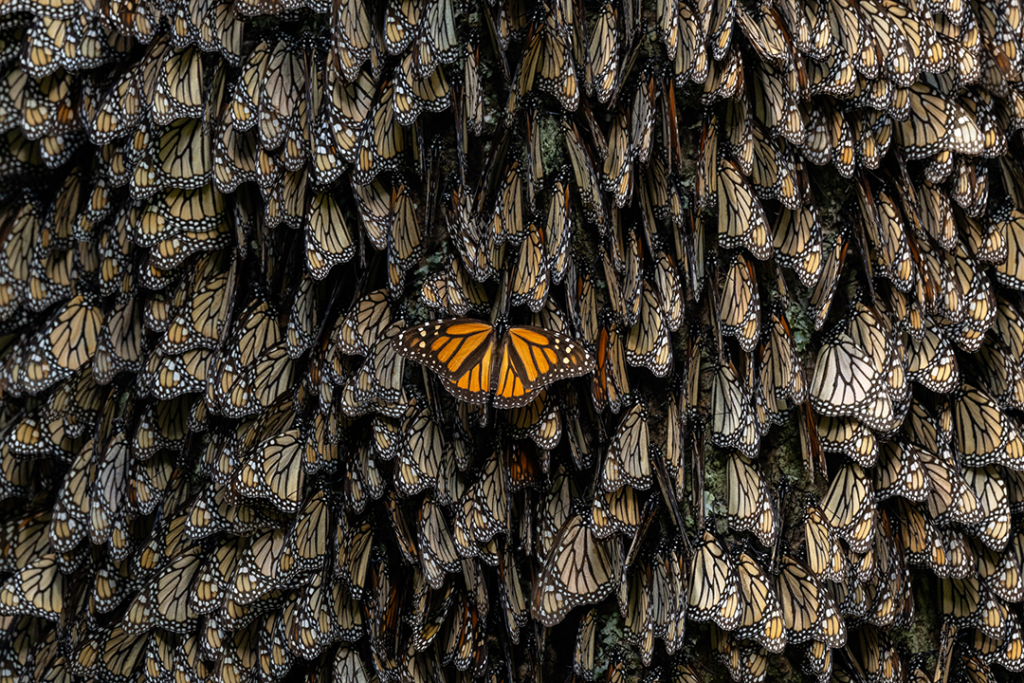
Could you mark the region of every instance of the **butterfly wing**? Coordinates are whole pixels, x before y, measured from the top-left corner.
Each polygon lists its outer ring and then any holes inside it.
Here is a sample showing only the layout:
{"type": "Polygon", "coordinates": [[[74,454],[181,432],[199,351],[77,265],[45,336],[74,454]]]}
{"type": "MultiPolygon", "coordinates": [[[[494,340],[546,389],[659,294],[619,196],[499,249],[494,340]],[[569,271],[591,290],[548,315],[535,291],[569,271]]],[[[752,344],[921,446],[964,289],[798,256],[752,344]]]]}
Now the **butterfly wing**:
{"type": "Polygon", "coordinates": [[[397,342],[400,353],[426,366],[446,380],[445,385],[454,396],[467,402],[479,404],[487,402],[492,386],[492,371],[495,335],[493,327],[488,323],[466,318],[456,318],[429,322],[406,331],[397,342]]]}
{"type": "Polygon", "coordinates": [[[496,359],[494,406],[498,408],[512,408],[524,406],[532,400],[534,391],[558,380],[582,375],[592,371],[595,366],[594,358],[583,346],[567,336],[542,328],[530,326],[519,326],[511,328],[502,340],[496,359]]]}

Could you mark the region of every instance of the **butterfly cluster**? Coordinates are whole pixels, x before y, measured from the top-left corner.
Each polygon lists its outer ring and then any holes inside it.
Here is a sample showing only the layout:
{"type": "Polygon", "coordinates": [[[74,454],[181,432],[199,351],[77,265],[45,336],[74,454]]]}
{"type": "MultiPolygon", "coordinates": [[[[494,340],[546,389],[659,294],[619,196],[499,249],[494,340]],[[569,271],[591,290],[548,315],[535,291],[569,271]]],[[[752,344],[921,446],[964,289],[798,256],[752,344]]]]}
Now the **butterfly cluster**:
{"type": "Polygon", "coordinates": [[[1024,672],[1024,163],[1024,7],[1019,0],[46,0],[0,0],[0,679],[62,683],[271,683],[291,680],[398,683],[558,681],[903,683],[1007,680],[1024,672]]]}

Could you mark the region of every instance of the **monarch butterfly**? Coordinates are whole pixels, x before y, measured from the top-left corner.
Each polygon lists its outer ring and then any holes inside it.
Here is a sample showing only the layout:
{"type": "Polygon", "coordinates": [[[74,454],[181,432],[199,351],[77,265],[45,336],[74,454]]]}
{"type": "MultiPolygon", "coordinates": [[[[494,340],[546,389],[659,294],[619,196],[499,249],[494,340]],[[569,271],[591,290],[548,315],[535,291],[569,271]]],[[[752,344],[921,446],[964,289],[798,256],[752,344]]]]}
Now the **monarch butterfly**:
{"type": "Polygon", "coordinates": [[[848,570],[848,560],[835,532],[825,519],[823,510],[815,504],[808,504],[805,509],[804,518],[804,536],[807,567],[815,576],[837,583],[842,583],[846,581],[848,570]]]}
{"type": "Polygon", "coordinates": [[[658,295],[645,279],[642,286],[642,291],[639,301],[639,315],[625,340],[625,359],[632,365],[646,366],[657,377],[666,376],[671,370],[673,359],[668,325],[661,311],[662,304],[658,295]]]}
{"type": "Polygon", "coordinates": [[[907,570],[904,564],[902,548],[899,544],[899,538],[891,533],[890,523],[887,512],[882,512],[879,517],[879,528],[875,541],[875,549],[865,555],[865,559],[870,558],[874,563],[874,577],[865,583],[865,597],[870,606],[865,618],[868,622],[880,627],[887,627],[910,618],[910,612],[913,599],[907,582],[907,570]]]}
{"type": "Polygon", "coordinates": [[[960,386],[960,378],[957,360],[949,340],[936,327],[923,330],[919,340],[911,338],[908,349],[907,378],[916,382],[937,393],[948,394],[960,386]]]}
{"type": "Polygon", "coordinates": [[[891,196],[885,190],[878,192],[876,205],[879,224],[865,218],[869,238],[875,247],[878,272],[892,281],[900,291],[907,293],[913,288],[917,278],[917,271],[912,258],[902,215],[891,196]]]}
{"type": "Polygon", "coordinates": [[[64,606],[65,583],[63,574],[58,569],[56,556],[52,553],[44,553],[35,558],[6,580],[0,587],[0,612],[6,615],[25,615],[53,621],[59,620],[64,606]]]}
{"type": "Polygon", "coordinates": [[[965,578],[974,572],[974,556],[964,537],[958,532],[944,532],[939,530],[915,507],[904,501],[898,501],[897,508],[900,522],[899,533],[908,563],[928,567],[941,577],[965,578]]]}
{"type": "Polygon", "coordinates": [[[566,144],[574,176],[587,221],[598,224],[602,229],[606,224],[606,212],[602,201],[601,186],[593,166],[592,159],[575,124],[564,120],[562,126],[566,144]]]}
{"type": "Polygon", "coordinates": [[[828,159],[821,157],[814,128],[816,108],[810,112],[810,119],[806,126],[797,106],[797,94],[791,87],[792,78],[788,84],[782,67],[763,61],[754,68],[752,104],[755,114],[773,134],[779,134],[795,146],[802,148],[804,155],[814,163],[827,163],[828,159]]]}
{"type": "Polygon", "coordinates": [[[480,48],[475,39],[471,39],[466,48],[466,57],[464,65],[463,84],[463,111],[467,114],[463,120],[476,137],[483,133],[484,114],[484,106],[483,93],[480,86],[481,82],[480,48]]]}
{"type": "Polygon", "coordinates": [[[948,520],[954,520],[961,524],[976,524],[985,520],[976,494],[959,471],[951,462],[951,453],[944,447],[942,452],[935,454],[923,449],[919,454],[927,475],[931,482],[931,490],[925,502],[929,517],[938,523],[948,520]]]}
{"type": "Polygon", "coordinates": [[[990,464],[997,464],[1013,467],[1024,455],[1024,442],[1012,420],[1006,416],[995,401],[982,389],[965,382],[954,395],[953,415],[956,432],[955,446],[966,467],[983,467],[990,464]]]}
{"type": "Polygon", "coordinates": [[[853,313],[848,320],[848,332],[857,343],[869,353],[878,372],[886,373],[886,390],[893,404],[905,404],[910,394],[910,390],[905,371],[904,350],[901,336],[893,334],[892,324],[889,319],[863,303],[855,302],[853,313]]]}
{"type": "Polygon", "coordinates": [[[456,317],[464,316],[471,311],[480,312],[489,304],[485,291],[477,282],[471,279],[460,258],[452,255],[449,259],[443,273],[424,282],[421,295],[424,303],[429,307],[456,317]]]}
{"type": "Polygon", "coordinates": [[[683,88],[689,80],[700,85],[706,79],[709,67],[709,62],[707,55],[705,36],[701,21],[697,20],[691,6],[682,2],[678,5],[679,23],[679,34],[674,53],[673,72],[673,82],[676,88],[683,88]]]}
{"type": "Polygon", "coordinates": [[[4,370],[6,389],[16,395],[28,394],[35,395],[56,383],[64,380],[90,360],[95,354],[103,321],[103,311],[91,297],[80,294],[70,299],[57,309],[41,330],[14,348],[7,359],[4,370]]]}
{"type": "Polygon", "coordinates": [[[595,636],[597,623],[596,611],[592,608],[581,617],[573,660],[573,670],[576,675],[589,682],[594,680],[596,664],[595,660],[596,650],[595,636]]]}
{"type": "Polygon", "coordinates": [[[510,488],[513,492],[529,488],[538,488],[542,485],[540,465],[537,461],[536,454],[524,443],[519,443],[506,450],[506,458],[509,469],[508,481],[510,488]]]}
{"type": "Polygon", "coordinates": [[[994,321],[995,311],[992,305],[992,290],[990,281],[982,269],[966,252],[963,244],[958,246],[953,272],[964,295],[965,308],[963,320],[952,329],[955,343],[965,350],[972,353],[977,352],[983,342],[983,338],[994,321]]]}
{"type": "Polygon", "coordinates": [[[751,462],[743,456],[735,453],[730,456],[727,466],[728,513],[730,526],[738,530],[752,532],[764,546],[771,547],[775,544],[781,525],[767,483],[751,462]]]}
{"type": "MultiPolygon", "coordinates": [[[[1001,641],[990,638],[979,630],[975,630],[971,641],[971,645],[983,662],[989,665],[998,664],[1008,670],[1012,671],[1021,668],[1021,652],[1022,638],[1019,625],[1013,613],[1008,613],[1008,619],[1007,634],[1001,641]]],[[[977,676],[981,671],[977,660],[968,660],[965,664],[972,669],[971,675],[977,676]]]]}
{"type": "Polygon", "coordinates": [[[405,447],[399,451],[400,456],[396,465],[395,483],[400,492],[407,496],[414,495],[436,485],[438,474],[442,466],[446,444],[441,428],[434,420],[430,411],[423,403],[410,403],[401,432],[405,435],[405,447]]]}
{"type": "Polygon", "coordinates": [[[855,153],[853,131],[850,121],[837,109],[830,106],[824,101],[811,112],[808,124],[807,142],[804,156],[816,165],[825,165],[831,161],[844,177],[851,178],[855,170],[855,153]]]}
{"type": "Polygon", "coordinates": [[[177,557],[150,579],[148,585],[138,592],[129,607],[122,625],[126,632],[140,635],[155,626],[176,633],[188,633],[200,616],[191,609],[186,598],[193,580],[203,561],[201,547],[193,546],[177,557]]]}
{"type": "Polygon", "coordinates": [[[393,191],[391,204],[393,215],[390,231],[387,236],[387,247],[389,282],[389,292],[394,296],[399,295],[404,287],[405,272],[417,263],[422,252],[420,227],[413,200],[406,184],[400,182],[393,191]]]}
{"type": "Polygon", "coordinates": [[[533,617],[549,628],[560,623],[573,608],[582,605],[599,603],[613,592],[619,580],[618,556],[596,538],[592,529],[582,515],[575,514],[569,517],[560,530],[546,558],[533,590],[531,613],[533,617]]]}
{"type": "Polygon", "coordinates": [[[342,393],[342,409],[352,418],[373,409],[391,417],[399,417],[405,412],[406,406],[404,392],[401,383],[404,371],[404,356],[398,353],[394,345],[395,340],[401,335],[404,325],[400,322],[394,323],[383,332],[359,369],[349,379],[342,393]]]}
{"type": "Polygon", "coordinates": [[[806,201],[803,207],[794,211],[784,208],[780,212],[774,228],[774,246],[778,262],[783,266],[794,270],[801,283],[810,287],[816,286],[822,275],[824,260],[822,254],[822,235],[815,204],[811,201],[806,201]]]}
{"type": "Polygon", "coordinates": [[[466,492],[456,506],[456,527],[460,524],[459,514],[461,510],[463,517],[462,522],[467,528],[472,540],[477,544],[486,544],[499,533],[507,533],[509,523],[507,467],[502,461],[502,454],[496,451],[483,466],[479,478],[466,492]]]}
{"type": "Polygon", "coordinates": [[[1016,371],[1008,349],[1002,342],[994,338],[989,338],[983,344],[978,354],[979,363],[978,368],[981,379],[1001,407],[1006,410],[1014,410],[1024,407],[1024,378],[1016,371]]]}
{"type": "Polygon", "coordinates": [[[767,343],[761,342],[761,362],[760,381],[769,413],[775,410],[782,411],[787,407],[786,401],[791,400],[795,403],[803,403],[806,399],[807,389],[800,360],[796,350],[796,344],[785,315],[778,311],[773,311],[769,319],[771,326],[767,343]]]}
{"type": "Polygon", "coordinates": [[[500,342],[494,326],[477,320],[455,318],[421,325],[404,332],[396,345],[398,352],[427,366],[446,380],[444,385],[456,398],[479,405],[492,399],[496,408],[520,408],[533,400],[535,391],[557,380],[586,374],[594,369],[594,360],[588,351],[576,342],[561,334],[530,326],[512,326],[502,333],[500,342]]]}
{"type": "Polygon", "coordinates": [[[392,310],[384,289],[379,289],[362,296],[337,323],[333,336],[339,352],[349,355],[368,356],[392,324],[392,310]]]}
{"type": "Polygon", "coordinates": [[[923,446],[927,452],[936,453],[950,445],[952,438],[952,412],[948,403],[938,405],[938,415],[936,416],[917,399],[912,399],[907,419],[904,424],[906,433],[914,442],[923,446]]]}
{"type": "Polygon", "coordinates": [[[984,148],[984,139],[975,119],[966,109],[954,101],[946,98],[926,83],[916,82],[909,86],[911,114],[907,120],[899,122],[896,127],[896,135],[908,160],[922,159],[936,154],[939,150],[948,149],[959,154],[974,156],[981,154],[984,148]]]}
{"type": "Polygon", "coordinates": [[[878,465],[874,475],[876,499],[880,501],[897,495],[916,502],[923,502],[928,494],[931,483],[925,472],[919,456],[919,447],[902,439],[898,439],[881,444],[879,451],[878,465]]]}
{"type": "MultiPolygon", "coordinates": [[[[950,215],[951,232],[958,223],[963,227],[964,236],[968,253],[973,254],[977,261],[983,263],[1002,264],[1008,256],[1009,250],[1006,233],[1007,229],[1005,222],[1013,219],[1013,212],[1005,209],[994,214],[995,220],[983,231],[980,223],[973,218],[957,210],[949,212],[956,215],[956,223],[950,215]]],[[[946,251],[950,252],[959,251],[956,243],[952,243],[946,251]]]]}
{"type": "Polygon", "coordinates": [[[443,591],[434,592],[430,590],[422,572],[416,571],[413,577],[413,586],[411,603],[412,613],[410,619],[413,631],[413,638],[416,649],[425,650],[439,635],[456,596],[456,592],[449,586],[443,591]]]}
{"type": "Polygon", "coordinates": [[[650,664],[653,651],[654,642],[652,616],[652,611],[655,607],[653,603],[650,566],[644,566],[633,572],[623,581],[626,585],[624,591],[628,596],[626,604],[626,614],[624,620],[624,638],[640,651],[641,662],[646,666],[650,664]]]}
{"type": "Polygon", "coordinates": [[[1021,566],[1015,551],[1011,552],[999,553],[981,544],[975,543],[973,545],[978,576],[984,581],[986,585],[999,599],[1009,603],[1016,603],[1024,593],[1024,585],[1022,585],[1021,566]]]}
{"type": "Polygon", "coordinates": [[[719,128],[717,115],[709,114],[704,117],[698,151],[696,175],[694,192],[697,206],[701,209],[715,205],[719,194],[718,169],[720,164],[719,157],[719,128]]]}
{"type": "Polygon", "coordinates": [[[731,678],[737,683],[760,683],[765,680],[768,668],[768,651],[758,643],[750,640],[739,640],[734,634],[713,626],[711,630],[711,642],[712,652],[716,659],[725,666],[731,678]]]}
{"type": "Polygon", "coordinates": [[[876,507],[873,485],[862,468],[858,464],[848,463],[837,472],[821,504],[825,518],[841,537],[845,539],[853,552],[867,552],[874,538],[875,530],[876,507]]]}
{"type": "Polygon", "coordinates": [[[499,189],[493,213],[492,229],[495,242],[499,244],[509,241],[517,244],[527,236],[527,226],[524,221],[523,215],[525,204],[523,193],[523,182],[518,160],[514,160],[507,166],[504,180],[499,189]]]}
{"type": "Polygon", "coordinates": [[[647,411],[638,402],[622,418],[611,440],[602,473],[601,483],[604,491],[613,492],[626,485],[643,490],[649,488],[652,482],[651,466],[648,453],[650,440],[647,411]]]}
{"type": "Polygon", "coordinates": [[[518,567],[515,555],[507,552],[499,552],[498,559],[499,570],[503,578],[499,585],[502,602],[505,608],[506,621],[513,643],[520,639],[520,630],[526,627],[529,621],[529,610],[523,590],[518,567]]]}
{"type": "Polygon", "coordinates": [[[256,446],[255,453],[242,463],[235,480],[235,490],[243,496],[255,498],[268,498],[283,511],[291,513],[298,512],[302,495],[304,472],[301,466],[304,442],[300,436],[299,430],[291,429],[256,446]]]}
{"type": "Polygon", "coordinates": [[[550,287],[550,274],[544,248],[544,233],[535,223],[531,223],[527,231],[526,238],[520,246],[518,258],[511,282],[511,304],[515,306],[525,304],[532,312],[539,312],[545,305],[550,287]]]}
{"type": "Polygon", "coordinates": [[[718,174],[718,223],[719,247],[726,249],[746,248],[757,260],[767,260],[771,255],[771,245],[767,221],[763,208],[748,186],[735,162],[727,159],[719,161],[718,174]]]}
{"type": "Polygon", "coordinates": [[[735,337],[744,351],[750,354],[754,349],[760,335],[760,309],[757,283],[752,263],[738,253],[733,255],[722,292],[722,302],[719,316],[723,335],[735,337]]]}
{"type": "Polygon", "coordinates": [[[1001,640],[1005,637],[1009,616],[1005,606],[998,601],[977,578],[972,576],[966,579],[941,579],[939,583],[940,589],[940,598],[943,615],[961,627],[976,628],[990,638],[1001,640]]]}
{"type": "Polygon", "coordinates": [[[617,534],[628,536],[636,534],[642,522],[641,517],[640,501],[636,489],[628,485],[624,485],[612,492],[602,491],[595,495],[591,512],[591,519],[596,537],[603,540],[617,534]]]}
{"type": "Polygon", "coordinates": [[[423,112],[444,112],[452,103],[452,92],[441,68],[436,68],[430,76],[422,79],[417,75],[417,62],[414,54],[410,51],[394,69],[394,98],[393,102],[395,119],[401,126],[412,126],[423,112]]]}
{"type": "Polygon", "coordinates": [[[1005,239],[1008,255],[1005,261],[996,265],[995,270],[996,281],[1007,287],[1019,290],[1024,288],[1024,272],[1020,265],[1020,254],[1024,244],[1024,217],[1019,210],[1011,210],[1007,216],[999,216],[1000,220],[995,224],[1005,232],[1005,239]]]}
{"type": "Polygon", "coordinates": [[[750,178],[753,188],[761,197],[780,201],[783,206],[791,210],[798,210],[803,204],[794,162],[783,142],[778,146],[772,144],[759,124],[752,127],[752,164],[750,178]]]}
{"type": "Polygon", "coordinates": [[[444,582],[445,574],[459,572],[459,562],[455,547],[440,508],[436,506],[428,495],[421,504],[418,514],[419,559],[427,582],[435,590],[440,590],[444,582]]]}
{"type": "MultiPolygon", "coordinates": [[[[512,435],[516,438],[531,438],[539,447],[550,450],[559,444],[563,429],[563,420],[559,409],[560,403],[545,390],[541,390],[533,401],[525,407],[511,410],[508,414],[508,422],[512,428],[512,435]]],[[[525,461],[531,460],[523,447],[515,450],[517,463],[509,463],[513,471],[518,469],[520,475],[530,481],[529,471],[534,468],[525,461]]],[[[516,487],[526,485],[522,479],[517,478],[516,487]]]]}
{"type": "MultiPolygon", "coordinates": [[[[680,650],[682,642],[687,599],[684,588],[686,565],[675,544],[662,543],[651,562],[652,570],[652,606],[654,610],[653,620],[655,636],[664,639],[666,651],[672,654],[680,650]]],[[[685,669],[679,668],[676,675],[684,675],[685,669]]]]}
{"type": "Polygon", "coordinates": [[[570,112],[575,111],[579,103],[579,89],[571,55],[571,48],[565,37],[565,30],[557,4],[552,8],[548,8],[543,27],[537,35],[542,42],[536,68],[537,87],[557,98],[563,109],[570,112]]]}
{"type": "Polygon", "coordinates": [[[630,144],[629,115],[629,110],[623,107],[614,120],[609,134],[608,147],[602,170],[603,181],[602,185],[604,189],[614,195],[616,207],[620,208],[624,206],[632,199],[634,186],[633,155],[630,144]]]}
{"type": "Polygon", "coordinates": [[[754,408],[748,389],[740,379],[732,361],[716,365],[712,388],[710,408],[711,416],[711,439],[713,444],[726,448],[735,448],[749,458],[757,457],[760,446],[760,431],[753,412],[754,408]]]}
{"type": "Polygon", "coordinates": [[[726,552],[716,537],[706,530],[695,547],[689,563],[689,573],[690,581],[687,600],[690,617],[698,621],[714,621],[721,629],[734,630],[739,626],[742,608],[740,593],[739,578],[733,560],[726,552]]]}
{"type": "Polygon", "coordinates": [[[589,43],[585,68],[584,87],[588,95],[595,95],[599,102],[607,103],[614,91],[617,80],[619,61],[618,13],[614,4],[609,2],[602,5],[589,43]]]}
{"type": "Polygon", "coordinates": [[[230,599],[241,605],[247,605],[266,593],[277,588],[287,572],[281,567],[281,559],[286,547],[286,533],[282,528],[264,532],[254,537],[247,546],[242,549],[234,575],[228,582],[230,599]]]}
{"type": "Polygon", "coordinates": [[[786,645],[786,632],[782,608],[767,576],[754,559],[744,552],[740,552],[735,559],[736,569],[739,578],[741,611],[741,619],[735,634],[737,638],[756,640],[763,647],[772,652],[781,652],[786,645]]]}
{"type": "Polygon", "coordinates": [[[132,174],[131,186],[133,195],[140,199],[149,196],[154,192],[164,188],[197,189],[208,183],[212,172],[212,157],[211,140],[204,132],[202,123],[196,119],[179,119],[165,127],[157,128],[153,134],[151,144],[147,145],[132,174]]]}
{"type": "Polygon", "coordinates": [[[572,501],[578,495],[578,491],[571,477],[569,477],[564,465],[558,464],[551,474],[551,484],[537,500],[535,516],[536,520],[536,538],[535,551],[538,561],[542,563],[546,558],[560,529],[570,516],[572,501]]]}
{"type": "Polygon", "coordinates": [[[741,30],[757,53],[763,62],[785,63],[789,61],[788,47],[779,21],[780,17],[776,13],[766,12],[749,13],[741,6],[737,5],[735,10],[737,22],[741,30]]]}
{"type": "Polygon", "coordinates": [[[812,406],[819,413],[830,416],[852,416],[870,427],[884,431],[893,427],[894,415],[891,397],[886,387],[886,377],[875,365],[870,355],[852,337],[835,328],[819,351],[810,388],[810,398],[812,406]]]}
{"type": "Polygon", "coordinates": [[[975,492],[984,521],[978,524],[968,526],[968,530],[990,548],[1001,553],[1009,540],[1010,528],[1010,510],[1006,486],[998,471],[992,466],[982,468],[969,468],[965,470],[965,481],[975,492]]]}

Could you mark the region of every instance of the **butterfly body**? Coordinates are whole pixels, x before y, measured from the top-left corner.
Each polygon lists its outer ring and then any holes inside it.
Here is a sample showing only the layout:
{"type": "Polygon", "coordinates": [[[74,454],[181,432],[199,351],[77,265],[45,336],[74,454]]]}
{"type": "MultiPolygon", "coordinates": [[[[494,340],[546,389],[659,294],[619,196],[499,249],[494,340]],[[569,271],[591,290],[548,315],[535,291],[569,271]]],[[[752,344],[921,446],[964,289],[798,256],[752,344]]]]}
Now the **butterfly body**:
{"type": "Polygon", "coordinates": [[[581,344],[566,336],[543,328],[531,326],[509,326],[505,332],[486,322],[469,318],[455,318],[430,322],[407,330],[396,343],[400,353],[428,367],[446,380],[445,385],[455,397],[471,403],[483,404],[493,397],[493,405],[498,408],[514,408],[524,406],[533,400],[538,389],[559,380],[582,375],[592,371],[595,366],[594,358],[581,344]]]}

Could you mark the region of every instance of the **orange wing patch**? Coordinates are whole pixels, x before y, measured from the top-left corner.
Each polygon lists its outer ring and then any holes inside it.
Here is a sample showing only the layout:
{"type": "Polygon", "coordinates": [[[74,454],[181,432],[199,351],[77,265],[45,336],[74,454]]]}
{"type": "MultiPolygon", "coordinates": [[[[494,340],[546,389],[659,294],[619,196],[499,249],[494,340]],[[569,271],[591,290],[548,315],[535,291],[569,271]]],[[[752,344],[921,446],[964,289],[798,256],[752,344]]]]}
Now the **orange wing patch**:
{"type": "Polygon", "coordinates": [[[568,337],[539,327],[523,326],[513,327],[500,339],[500,348],[495,348],[496,339],[493,326],[473,319],[449,319],[424,324],[406,331],[398,342],[398,352],[425,365],[446,380],[445,386],[458,398],[473,403],[486,403],[493,395],[495,408],[515,408],[529,404],[537,390],[560,379],[582,375],[592,371],[595,366],[593,359],[583,346],[568,337]]]}

